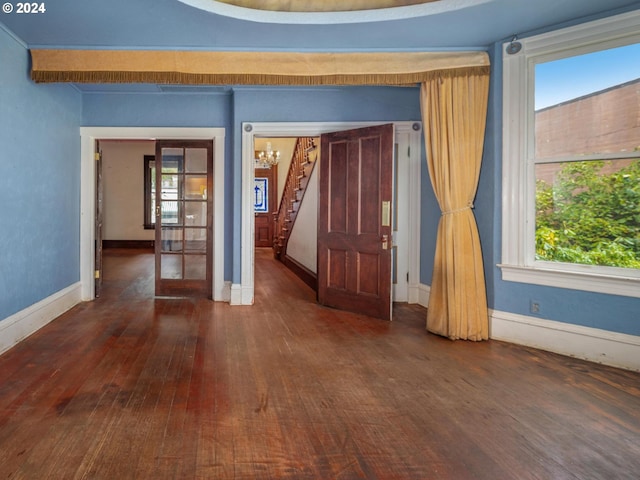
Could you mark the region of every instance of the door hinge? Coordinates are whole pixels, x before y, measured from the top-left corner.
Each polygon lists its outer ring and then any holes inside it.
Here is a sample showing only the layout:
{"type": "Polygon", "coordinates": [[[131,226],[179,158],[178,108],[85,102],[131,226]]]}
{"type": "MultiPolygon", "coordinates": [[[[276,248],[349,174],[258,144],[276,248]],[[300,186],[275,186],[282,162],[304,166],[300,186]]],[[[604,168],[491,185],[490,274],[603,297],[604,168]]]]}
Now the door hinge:
{"type": "Polygon", "coordinates": [[[95,279],[99,279],[100,277],[100,270],[95,270],[94,275],[95,279]]]}
{"type": "Polygon", "coordinates": [[[409,274],[407,271],[406,278],[407,284],[409,281],[409,274]]]}
{"type": "Polygon", "coordinates": [[[95,161],[99,161],[101,158],[101,153],[97,152],[95,152],[94,157],[95,161]]]}
{"type": "Polygon", "coordinates": [[[407,156],[409,157],[411,156],[410,149],[411,151],[411,147],[409,145],[407,148],[407,156]]]}

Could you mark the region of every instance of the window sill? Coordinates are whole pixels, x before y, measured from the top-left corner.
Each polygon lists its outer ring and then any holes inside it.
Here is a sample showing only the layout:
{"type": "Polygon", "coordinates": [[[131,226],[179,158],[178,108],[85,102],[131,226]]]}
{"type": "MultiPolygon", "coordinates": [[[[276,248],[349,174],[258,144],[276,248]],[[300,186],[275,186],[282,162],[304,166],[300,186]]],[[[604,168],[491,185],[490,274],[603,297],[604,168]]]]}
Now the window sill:
{"type": "Polygon", "coordinates": [[[587,266],[575,266],[576,270],[572,271],[564,269],[547,267],[547,265],[534,267],[526,266],[499,264],[498,266],[502,271],[502,280],[508,281],[563,288],[608,294],[640,298],[640,278],[632,276],[608,275],[593,271],[593,267],[587,266]]]}

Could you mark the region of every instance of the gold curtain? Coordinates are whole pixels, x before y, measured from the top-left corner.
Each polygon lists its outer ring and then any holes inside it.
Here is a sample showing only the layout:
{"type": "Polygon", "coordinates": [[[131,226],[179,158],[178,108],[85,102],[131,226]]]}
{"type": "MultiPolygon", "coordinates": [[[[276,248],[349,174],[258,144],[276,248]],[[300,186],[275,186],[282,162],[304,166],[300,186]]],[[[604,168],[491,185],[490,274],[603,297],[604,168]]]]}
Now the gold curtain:
{"type": "Polygon", "coordinates": [[[484,340],[488,339],[488,313],[482,255],[477,225],[472,209],[477,187],[481,163],[488,101],[489,73],[488,68],[451,72],[435,72],[421,85],[421,105],[424,127],[428,169],[431,180],[442,214],[439,222],[433,274],[427,316],[427,328],[430,332],[453,339],[484,340]]]}

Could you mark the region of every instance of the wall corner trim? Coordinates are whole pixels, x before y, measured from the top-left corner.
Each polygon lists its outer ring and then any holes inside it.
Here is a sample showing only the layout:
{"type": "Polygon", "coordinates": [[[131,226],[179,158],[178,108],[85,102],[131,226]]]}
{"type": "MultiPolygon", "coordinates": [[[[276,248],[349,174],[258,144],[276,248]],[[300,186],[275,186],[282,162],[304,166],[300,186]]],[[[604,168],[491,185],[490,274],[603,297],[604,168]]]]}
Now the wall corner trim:
{"type": "Polygon", "coordinates": [[[78,282],[38,302],[15,314],[0,321],[0,354],[5,352],[52,321],[59,316],[81,302],[81,283],[78,282]]]}
{"type": "Polygon", "coordinates": [[[538,318],[506,312],[490,310],[490,338],[540,349],[589,361],[634,371],[640,371],[640,336],[636,336],[538,318]]]}

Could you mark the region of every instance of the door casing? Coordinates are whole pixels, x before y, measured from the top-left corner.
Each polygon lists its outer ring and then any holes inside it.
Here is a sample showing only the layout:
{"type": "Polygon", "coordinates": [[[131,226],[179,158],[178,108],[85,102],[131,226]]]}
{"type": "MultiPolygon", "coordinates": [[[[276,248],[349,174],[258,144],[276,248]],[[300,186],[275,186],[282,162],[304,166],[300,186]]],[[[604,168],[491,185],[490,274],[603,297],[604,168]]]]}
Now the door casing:
{"type": "Polygon", "coordinates": [[[408,218],[407,235],[408,297],[409,303],[418,303],[420,296],[420,210],[421,199],[420,188],[422,157],[422,123],[418,121],[395,122],[381,121],[377,122],[319,122],[291,123],[286,122],[260,123],[242,123],[242,184],[240,256],[241,270],[240,284],[234,283],[231,287],[231,304],[246,305],[253,305],[255,288],[254,227],[253,205],[251,196],[254,183],[254,137],[293,137],[316,136],[334,131],[351,129],[393,123],[396,134],[396,141],[400,140],[399,150],[408,151],[408,155],[401,157],[409,164],[406,184],[398,186],[408,190],[408,218]]]}
{"type": "Polygon", "coordinates": [[[219,301],[228,301],[230,297],[230,287],[224,281],[224,159],[225,128],[140,127],[80,127],[81,143],[80,242],[80,268],[81,300],[86,301],[93,300],[95,296],[94,272],[95,268],[95,236],[96,194],[95,177],[96,173],[95,158],[95,141],[102,139],[135,140],[181,139],[192,140],[212,140],[214,145],[214,199],[214,215],[213,238],[214,242],[212,292],[213,299],[219,301]]]}

